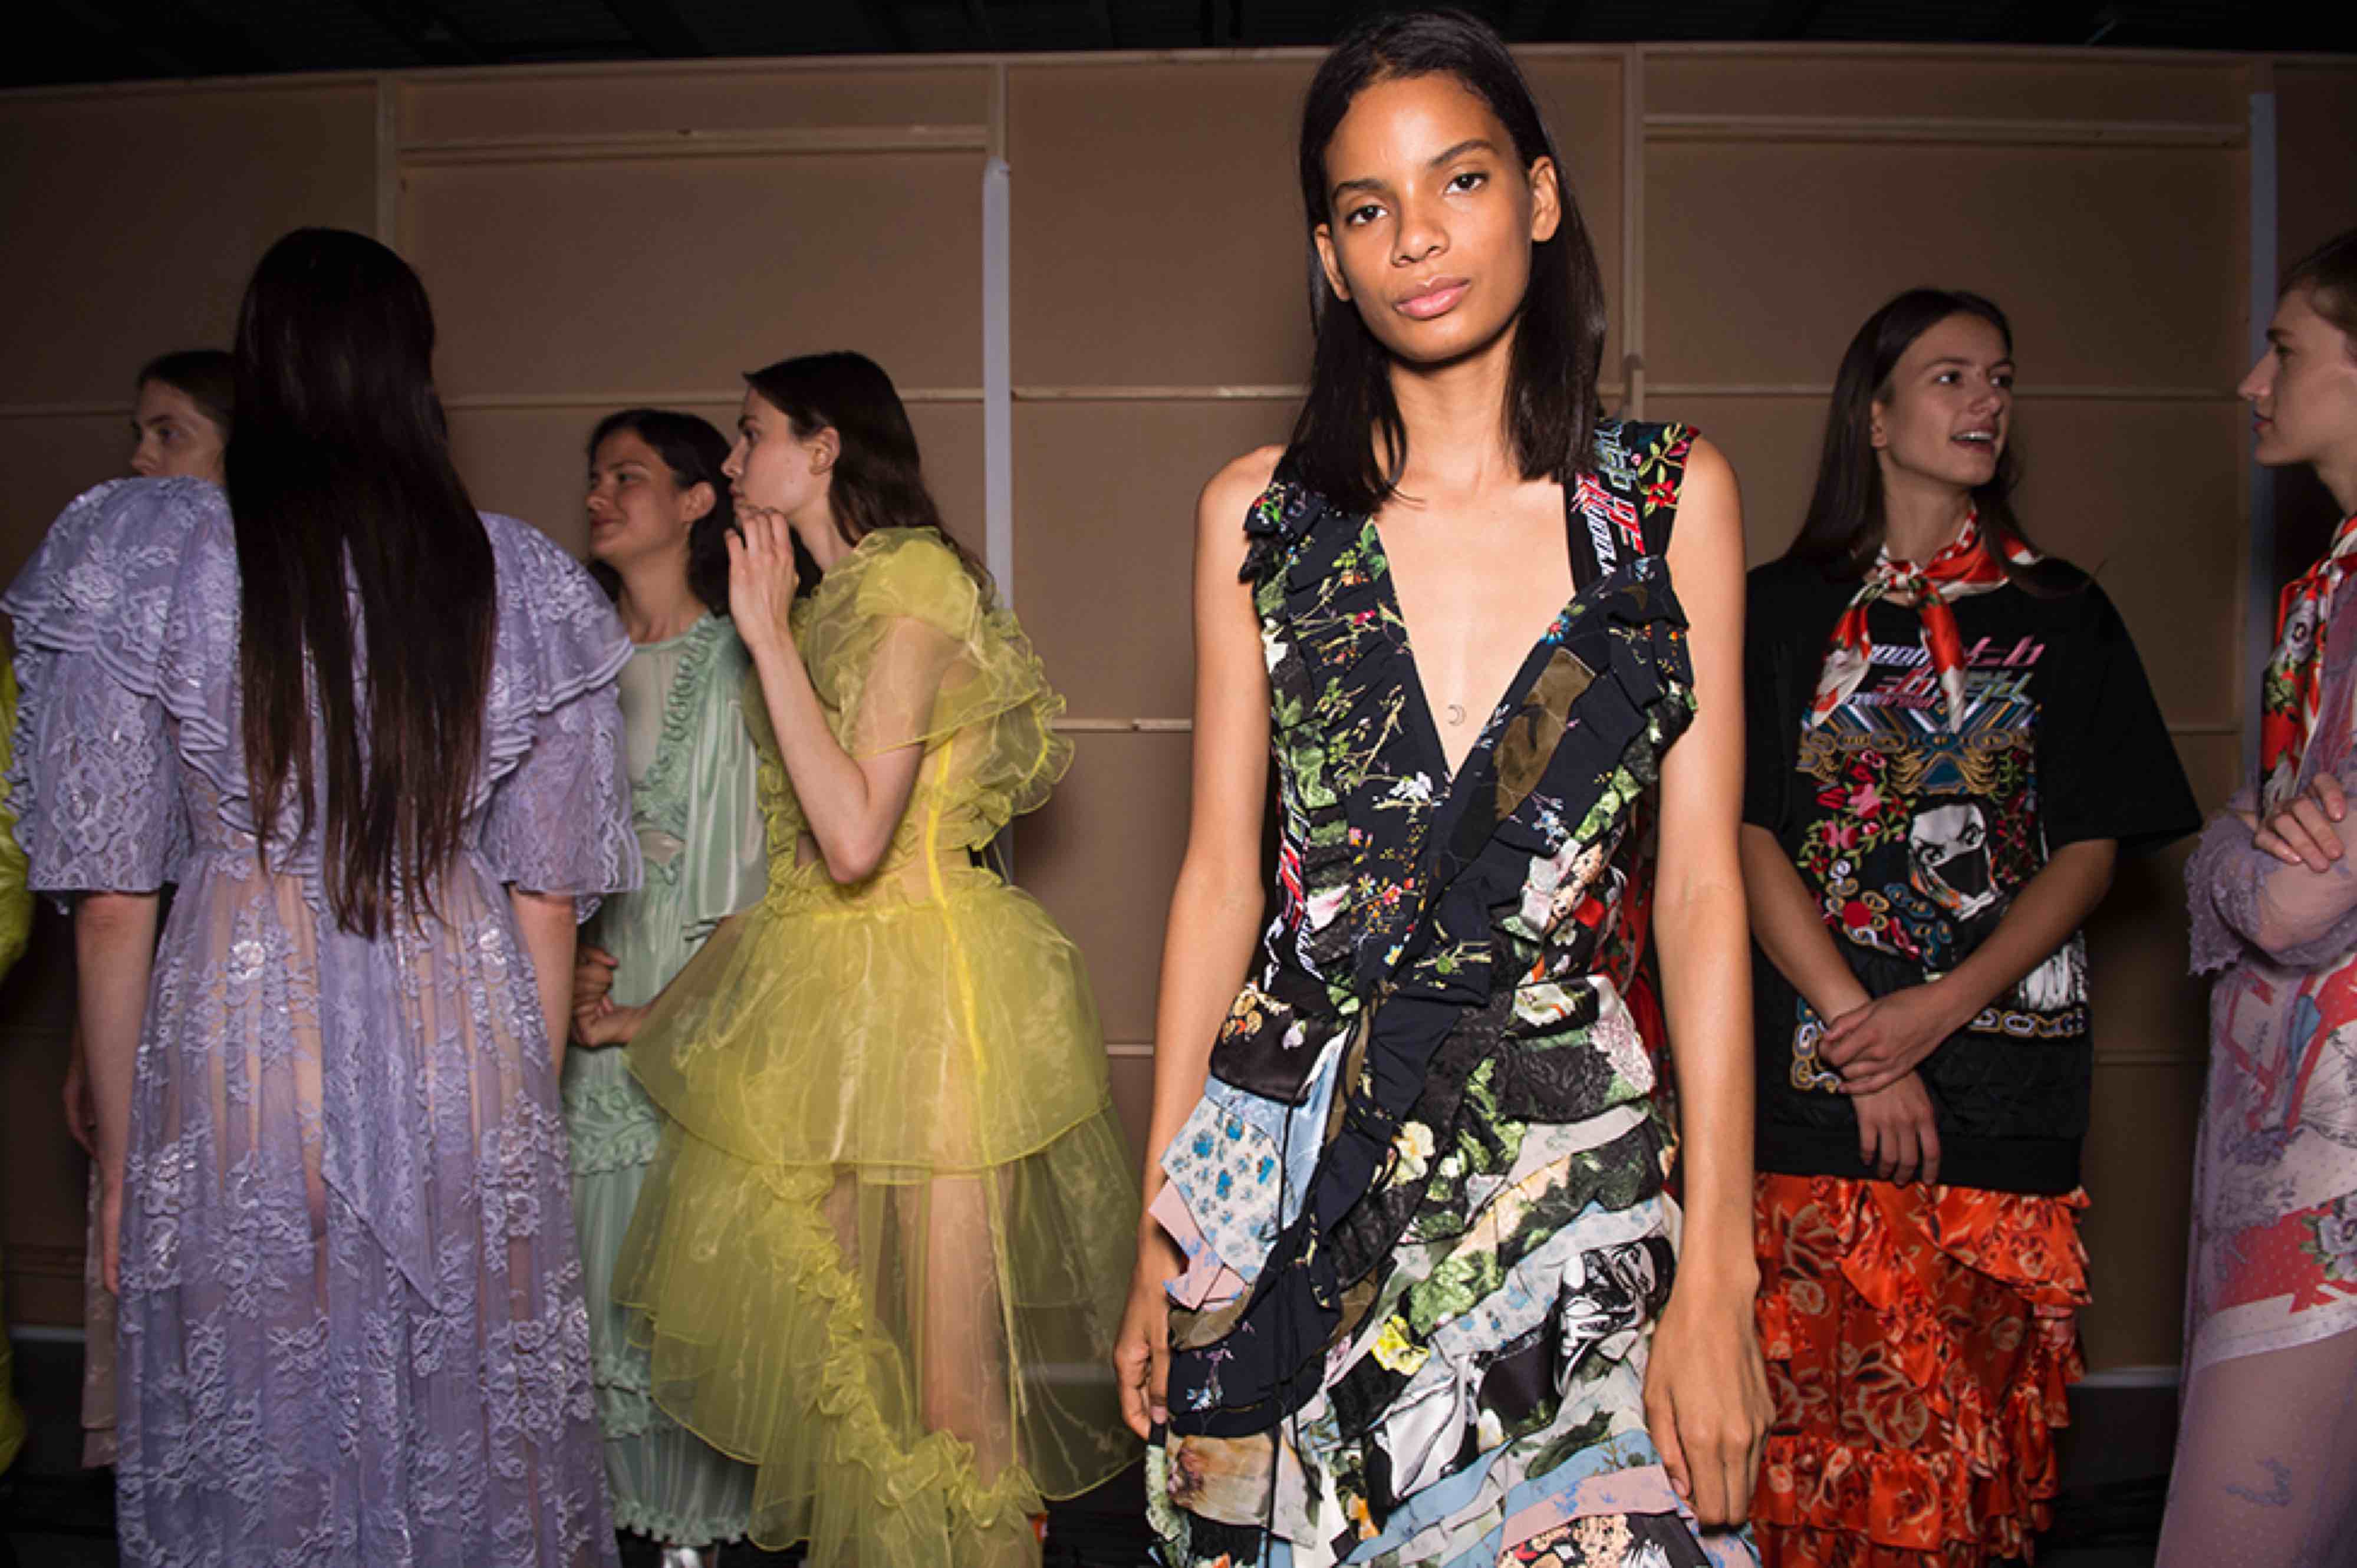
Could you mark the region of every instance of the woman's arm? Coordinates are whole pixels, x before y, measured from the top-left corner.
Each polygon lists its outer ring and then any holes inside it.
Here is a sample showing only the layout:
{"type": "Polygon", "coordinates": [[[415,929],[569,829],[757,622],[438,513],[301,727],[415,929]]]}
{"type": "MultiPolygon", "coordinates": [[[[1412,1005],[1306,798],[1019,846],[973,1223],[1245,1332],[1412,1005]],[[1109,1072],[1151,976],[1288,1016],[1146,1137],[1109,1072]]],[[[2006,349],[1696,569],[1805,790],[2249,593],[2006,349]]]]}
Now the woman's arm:
{"type": "Polygon", "coordinates": [[[1750,932],[1775,968],[1824,1020],[1834,1020],[1872,1000],[1849,967],[1824,923],[1816,901],[1773,833],[1749,822],[1740,827],[1739,851],[1750,932]]]}
{"type": "Polygon", "coordinates": [[[575,898],[569,894],[545,894],[511,886],[510,892],[521,940],[533,965],[548,1044],[554,1065],[561,1073],[572,997],[575,947],[577,932],[575,898]]]}
{"type": "Polygon", "coordinates": [[[1685,1213],[1676,1281],[1654,1339],[1646,1391],[1648,1422],[1673,1478],[1706,1526],[1736,1523],[1746,1518],[1770,1407],[1751,1314],[1758,1283],[1751,1220],[1753,1109],[1749,940],[1738,836],[1745,747],[1741,663],[1745,593],[1740,503],[1733,470],[1713,446],[1698,439],[1692,449],[1668,559],[1674,589],[1686,612],[1698,709],[1694,724],[1663,757],[1654,914],[1663,998],[1677,1074],[1685,1213]]]}
{"type": "Polygon", "coordinates": [[[2255,811],[2255,790],[2245,789],[2212,819],[2186,871],[2192,899],[2192,955],[2196,971],[2217,967],[2236,956],[2236,936],[2287,967],[2313,968],[2339,958],[2357,941],[2357,817],[2346,811],[2347,783],[2330,773],[2319,773],[2305,791],[2264,822],[2255,811]]]}
{"type": "Polygon", "coordinates": [[[97,1113],[97,1157],[102,1187],[102,1243],[103,1276],[107,1289],[119,1292],[119,1228],[136,1056],[149,990],[159,903],[157,893],[90,892],[76,899],[73,918],[78,972],[78,1028],[87,1057],[91,1092],[97,1113]]]}
{"type": "MultiPolygon", "coordinates": [[[[780,515],[748,511],[729,538],[731,615],[759,674],[763,698],[790,780],[830,877],[839,885],[864,881],[880,864],[913,791],[924,748],[916,741],[856,758],[836,741],[791,634],[788,622],[797,580],[790,528],[780,515]]],[[[901,667],[899,678],[921,684],[928,663],[932,685],[937,687],[951,651],[945,640],[911,620],[889,633],[879,659],[901,667]]]]}
{"type": "Polygon", "coordinates": [[[1953,971],[1936,980],[1893,993],[1836,1020],[1828,1027],[1819,1052],[1854,1095],[1877,1092],[1914,1069],[1922,1059],[2059,950],[2092,914],[2108,889],[2116,854],[2115,841],[2093,838],[2061,845],[2014,898],[1995,930],[1953,971]]]}
{"type": "MultiPolygon", "coordinates": [[[[1278,456],[1273,447],[1239,458],[1212,478],[1199,499],[1194,576],[1195,687],[1190,814],[1187,847],[1168,910],[1157,1000],[1153,1103],[1146,1145],[1143,1186],[1148,1208],[1164,1183],[1160,1155],[1202,1094],[1214,1040],[1248,969],[1264,903],[1261,842],[1269,756],[1269,689],[1251,588],[1236,575],[1244,551],[1241,522],[1253,499],[1265,489],[1278,456]]],[[[1114,1357],[1125,1419],[1141,1438],[1162,1419],[1168,1348],[1165,1284],[1181,1270],[1177,1250],[1149,1214],[1141,1216],[1138,1260],[1114,1357]]]]}
{"type": "MultiPolygon", "coordinates": [[[[573,1042],[587,1048],[629,1044],[677,980],[677,975],[641,1004],[616,1004],[609,994],[613,959],[606,954],[602,969],[606,983],[587,996],[577,980],[572,1001],[573,1042]]],[[[737,924],[744,917],[744,910],[723,918],[704,940],[708,942],[737,924]]]]}

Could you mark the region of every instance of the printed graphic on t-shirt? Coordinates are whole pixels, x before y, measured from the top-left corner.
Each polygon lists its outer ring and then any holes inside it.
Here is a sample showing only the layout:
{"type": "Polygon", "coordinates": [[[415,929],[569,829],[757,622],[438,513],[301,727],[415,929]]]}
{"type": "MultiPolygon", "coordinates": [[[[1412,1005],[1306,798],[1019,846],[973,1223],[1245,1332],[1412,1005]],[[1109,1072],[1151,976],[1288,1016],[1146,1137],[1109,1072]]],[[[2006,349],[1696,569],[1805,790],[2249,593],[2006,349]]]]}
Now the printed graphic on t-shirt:
{"type": "MultiPolygon", "coordinates": [[[[1866,680],[1823,724],[1802,729],[1798,768],[1814,782],[1819,817],[1806,831],[1799,859],[1829,928],[1854,947],[1900,961],[1928,982],[1949,971],[1996,928],[2015,894],[2044,865],[2035,764],[2038,705],[2030,686],[2046,646],[2034,637],[2006,642],[1985,636],[1965,649],[1966,708],[1952,731],[1941,686],[1921,645],[1876,643],[1866,680]]],[[[1972,1022],[1973,1030],[2027,1038],[2074,1038],[2086,1033],[2084,946],[2077,936],[1972,1022]]],[[[1791,1081],[1796,1089],[1838,1089],[1839,1080],[1816,1056],[1824,1022],[1803,1002],[1797,1004],[1791,1081]]]]}

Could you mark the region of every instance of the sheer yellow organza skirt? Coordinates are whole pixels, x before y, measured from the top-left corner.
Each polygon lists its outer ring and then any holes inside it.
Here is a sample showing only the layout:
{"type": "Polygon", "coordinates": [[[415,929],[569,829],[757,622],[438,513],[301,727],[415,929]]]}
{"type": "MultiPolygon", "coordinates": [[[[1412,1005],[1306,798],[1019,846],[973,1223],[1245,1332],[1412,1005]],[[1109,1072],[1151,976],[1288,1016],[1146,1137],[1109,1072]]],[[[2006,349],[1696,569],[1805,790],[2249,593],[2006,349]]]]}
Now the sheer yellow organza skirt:
{"type": "Polygon", "coordinates": [[[1078,953],[1035,902],[982,872],[958,866],[924,899],[877,887],[863,897],[790,883],[759,909],[723,928],[673,983],[631,1047],[633,1069],[675,1122],[649,1176],[616,1267],[615,1295],[642,1312],[656,1401],[710,1444],[758,1466],[751,1532],[765,1547],[808,1540],[813,1568],[992,1568],[1038,1561],[1028,1515],[1109,1478],[1135,1456],[1106,1367],[1134,1254],[1137,1188],[1107,1094],[1101,1034],[1078,953]]]}

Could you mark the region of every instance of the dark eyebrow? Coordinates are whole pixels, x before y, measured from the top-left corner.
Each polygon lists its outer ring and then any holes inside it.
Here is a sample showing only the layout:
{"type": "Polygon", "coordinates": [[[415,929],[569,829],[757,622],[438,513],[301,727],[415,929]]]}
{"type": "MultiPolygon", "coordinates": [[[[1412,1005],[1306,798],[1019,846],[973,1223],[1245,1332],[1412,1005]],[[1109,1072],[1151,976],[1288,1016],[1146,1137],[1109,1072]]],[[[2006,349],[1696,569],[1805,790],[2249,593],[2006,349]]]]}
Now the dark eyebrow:
{"type": "MultiPolygon", "coordinates": [[[[1426,167],[1439,167],[1474,151],[1486,151],[1495,155],[1498,149],[1486,137],[1468,138],[1448,148],[1429,160],[1426,167]]],[[[1361,177],[1336,183],[1329,194],[1329,199],[1338,204],[1345,192],[1359,190],[1380,193],[1389,189],[1387,183],[1375,177],[1361,177]]]]}
{"type": "MultiPolygon", "coordinates": [[[[1927,368],[1937,369],[1947,367],[1974,368],[1975,361],[1960,356],[1945,356],[1932,361],[1927,368]]],[[[2012,368],[2016,365],[2013,358],[2006,357],[1991,362],[1989,369],[2012,368]]]]}
{"type": "Polygon", "coordinates": [[[2288,340],[2288,335],[2277,328],[2270,327],[2266,335],[2268,341],[2277,344],[2281,344],[2288,340]]]}

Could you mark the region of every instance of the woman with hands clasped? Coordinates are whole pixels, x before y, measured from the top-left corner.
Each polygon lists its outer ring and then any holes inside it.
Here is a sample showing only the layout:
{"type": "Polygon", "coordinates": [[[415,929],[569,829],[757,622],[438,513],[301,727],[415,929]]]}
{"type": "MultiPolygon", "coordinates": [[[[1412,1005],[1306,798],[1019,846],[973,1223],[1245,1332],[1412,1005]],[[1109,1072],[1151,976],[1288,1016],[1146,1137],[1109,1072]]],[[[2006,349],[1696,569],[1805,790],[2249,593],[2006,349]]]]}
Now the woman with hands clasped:
{"type": "Polygon", "coordinates": [[[1792,548],[1751,575],[1746,671],[1750,738],[1741,851],[1754,939],[1760,1112],[1756,1225],[1762,1284],[1758,1315],[1777,1401],[1755,1517],[1769,1564],[1948,1564],[2026,1556],[2057,1487],[2051,1429],[2068,1419],[2062,1390],[2080,1371],[2074,1314],[2088,1299],[2075,1219],[2092,1068],[2083,925],[2108,887],[2116,855],[2188,832],[2198,815],[2124,624],[2086,575],[2030,547],[2011,510],[2014,348],[2005,314],[1979,295],[1917,288],[1877,310],[1853,338],[1837,374],[1811,510],[1792,548]]]}
{"type": "Polygon", "coordinates": [[[756,1467],[750,1532],[765,1547],[807,1541],[812,1568],[1010,1568],[1039,1560],[1030,1515],[1108,1478],[1135,1458],[1110,1386],[1063,1372],[1109,1356],[1137,1199],[1111,1106],[1101,1034],[1079,952],[1034,902],[974,861],[1009,819],[1041,804],[1071,756],[1053,725],[1062,706],[1018,625],[942,526],[904,408],[882,370],[856,353],[791,359],[752,374],[726,470],[740,532],[728,540],[727,599],[759,684],[746,687],[770,865],[764,903],[720,927],[654,1003],[630,1044],[632,1071],[671,1120],[622,1249],[614,1294],[645,1315],[654,1399],[684,1426],[756,1467]]]}
{"type": "Polygon", "coordinates": [[[1308,91],[1298,165],[1317,281],[1313,381],[1289,447],[1245,455],[1211,478],[1198,507],[1193,816],[1165,943],[1147,1182],[1152,1197],[1115,1367],[1134,1429],[1148,1437],[1147,1504],[1167,1562],[1196,1565],[1506,1563],[1603,1565],[1750,1562],[1741,1530],[1769,1401],[1751,1326],[1748,972],[1736,840],[1741,766],[1741,529],[1734,474],[1691,430],[1601,418],[1595,401],[1605,317],[1596,257],[1530,91],[1497,35],[1459,12],[1369,22],[1336,46],[1308,91]],[[1652,916],[1681,1092],[1675,1119],[1628,1001],[1652,916]],[[1278,911],[1261,949],[1263,798],[1276,772],[1278,911]],[[1684,1216],[1663,1189],[1674,1159],[1684,1167],[1684,1216]]]}
{"type": "Polygon", "coordinates": [[[2357,886],[2347,847],[2357,836],[2347,797],[2357,781],[2357,598],[2344,579],[2357,543],[2357,230],[2308,255],[2287,274],[2261,359],[2239,389],[2253,408],[2261,466],[2310,466],[2344,515],[2323,558],[2282,591],[2276,647],[2265,672],[2259,777],[2212,820],[2187,870],[2194,970],[2222,970],[2212,993],[2212,1047],[2195,1170],[2184,1402],[2158,1563],[2169,1568],[2252,1563],[2297,1568],[2346,1563],[2357,1530],[2357,886]]]}
{"type": "Polygon", "coordinates": [[[630,1341],[630,1315],[610,1296],[614,1262],[662,1137],[662,1117],[630,1074],[626,1045],[664,986],[722,921],[762,898],[768,858],[755,787],[756,757],[743,711],[749,660],[727,618],[728,442],[706,421],[686,413],[634,407],[606,416],[589,437],[587,507],[591,572],[612,595],[632,649],[618,677],[633,818],[645,874],[641,887],[608,898],[586,928],[575,971],[572,1040],[563,1080],[576,1219],[583,1252],[596,1391],[616,1525],[663,1543],[663,1568],[701,1568],[710,1543],[742,1538],[748,1527],[753,1474],[667,1418],[652,1402],[647,1351],[630,1341]]]}

